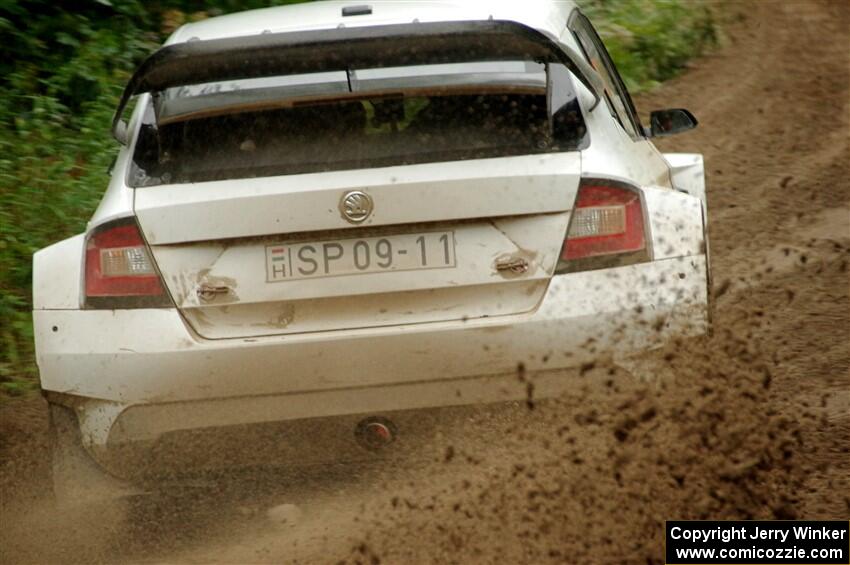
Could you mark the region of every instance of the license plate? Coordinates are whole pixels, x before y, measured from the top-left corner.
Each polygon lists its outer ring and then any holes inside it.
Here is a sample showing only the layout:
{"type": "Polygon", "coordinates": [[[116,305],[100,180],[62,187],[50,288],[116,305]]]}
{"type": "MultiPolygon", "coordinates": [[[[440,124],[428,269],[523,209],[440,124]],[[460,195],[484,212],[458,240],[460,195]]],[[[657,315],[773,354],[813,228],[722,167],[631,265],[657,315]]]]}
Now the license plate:
{"type": "Polygon", "coordinates": [[[443,231],[375,237],[342,239],[315,242],[285,243],[266,246],[266,281],[270,282],[384,272],[452,268],[456,267],[454,231],[443,231]]]}

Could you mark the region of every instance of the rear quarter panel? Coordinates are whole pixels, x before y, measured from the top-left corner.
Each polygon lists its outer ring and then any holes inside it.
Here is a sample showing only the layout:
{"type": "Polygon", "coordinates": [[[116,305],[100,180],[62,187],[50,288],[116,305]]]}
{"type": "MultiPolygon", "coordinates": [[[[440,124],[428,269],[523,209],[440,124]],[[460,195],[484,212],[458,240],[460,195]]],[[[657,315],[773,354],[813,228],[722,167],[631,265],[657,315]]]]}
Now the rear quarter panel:
{"type": "Polygon", "coordinates": [[[661,187],[643,187],[644,195],[654,259],[661,259],[691,256],[705,254],[705,241],[702,216],[702,204],[700,199],[691,195],[661,187]]]}
{"type": "Polygon", "coordinates": [[[82,294],[81,290],[83,277],[82,269],[85,239],[85,234],[79,234],[37,251],[33,257],[33,310],[75,310],[80,308],[82,294]]]}

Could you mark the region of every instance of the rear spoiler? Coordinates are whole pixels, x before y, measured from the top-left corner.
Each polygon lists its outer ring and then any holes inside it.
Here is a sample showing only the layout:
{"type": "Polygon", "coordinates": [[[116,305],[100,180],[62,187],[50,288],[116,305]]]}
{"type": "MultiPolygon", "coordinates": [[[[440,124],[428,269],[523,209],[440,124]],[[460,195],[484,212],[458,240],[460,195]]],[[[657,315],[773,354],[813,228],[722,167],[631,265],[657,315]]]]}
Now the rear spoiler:
{"type": "Polygon", "coordinates": [[[571,49],[557,44],[541,32],[517,22],[497,20],[482,21],[419,23],[328,29],[298,32],[270,33],[211,40],[193,40],[163,47],[152,54],[139,66],[124,89],[112,122],[112,134],[120,143],[126,143],[126,124],[121,118],[130,99],[136,95],[185,85],[293,74],[413,65],[473,61],[494,61],[515,58],[564,64],[593,94],[598,102],[601,80],[596,71],[571,49]]]}

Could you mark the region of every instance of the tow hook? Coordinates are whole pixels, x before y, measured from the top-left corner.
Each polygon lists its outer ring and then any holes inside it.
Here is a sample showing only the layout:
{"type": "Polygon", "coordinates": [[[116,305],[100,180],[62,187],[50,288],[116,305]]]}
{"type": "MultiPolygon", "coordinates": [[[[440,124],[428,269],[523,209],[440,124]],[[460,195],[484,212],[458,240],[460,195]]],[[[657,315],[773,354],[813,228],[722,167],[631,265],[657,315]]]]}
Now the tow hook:
{"type": "Polygon", "coordinates": [[[495,264],[496,271],[508,271],[515,274],[521,274],[527,272],[529,265],[527,260],[523,258],[510,258],[497,260],[495,264]]]}
{"type": "Polygon", "coordinates": [[[376,451],[381,449],[394,442],[397,434],[396,426],[389,419],[378,417],[370,417],[359,422],[355,429],[355,436],[359,444],[366,449],[372,451],[376,451]]]}
{"type": "Polygon", "coordinates": [[[231,289],[227,286],[215,286],[204,283],[197,288],[196,293],[199,299],[204,302],[208,302],[214,299],[219,295],[225,295],[229,293],[231,289]]]}

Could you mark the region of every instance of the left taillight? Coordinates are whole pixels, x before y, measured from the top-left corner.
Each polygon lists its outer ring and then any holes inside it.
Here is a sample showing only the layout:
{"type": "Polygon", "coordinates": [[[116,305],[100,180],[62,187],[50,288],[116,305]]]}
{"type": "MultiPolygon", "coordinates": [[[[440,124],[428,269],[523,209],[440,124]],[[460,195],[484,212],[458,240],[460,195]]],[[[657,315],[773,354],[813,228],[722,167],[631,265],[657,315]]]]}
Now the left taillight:
{"type": "Polygon", "coordinates": [[[85,307],[90,308],[104,308],[113,309],[171,307],[171,302],[165,290],[148,248],[142,237],[135,218],[124,218],[97,227],[89,236],[86,247],[85,264],[85,307]]]}

